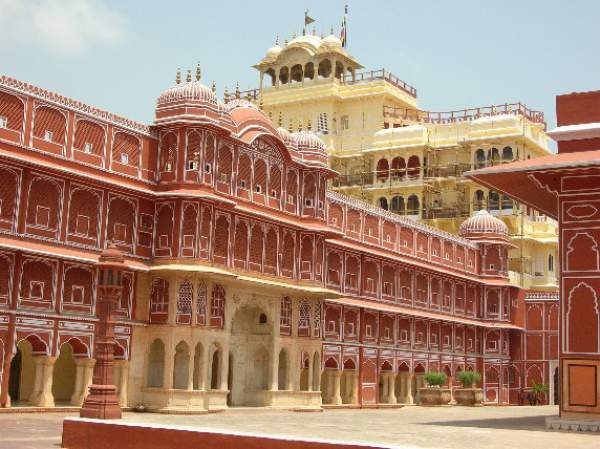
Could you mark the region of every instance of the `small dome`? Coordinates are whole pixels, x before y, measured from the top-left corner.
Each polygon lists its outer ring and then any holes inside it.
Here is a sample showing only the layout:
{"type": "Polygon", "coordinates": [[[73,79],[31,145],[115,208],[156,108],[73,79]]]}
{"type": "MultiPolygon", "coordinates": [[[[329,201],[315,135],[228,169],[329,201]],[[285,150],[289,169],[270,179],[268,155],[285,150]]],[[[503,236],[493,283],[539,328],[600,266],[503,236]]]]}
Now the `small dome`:
{"type": "Polygon", "coordinates": [[[322,40],[322,45],[330,47],[342,47],[342,43],[340,39],[336,36],[332,34],[329,35],[322,40]]]}
{"type": "Polygon", "coordinates": [[[282,49],[277,43],[276,45],[268,49],[266,53],[266,57],[269,58],[275,58],[281,53],[282,49]]]}
{"type": "Polygon", "coordinates": [[[190,82],[178,84],[161,93],[156,104],[161,105],[183,101],[195,101],[206,102],[217,106],[217,99],[213,91],[199,81],[188,81],[190,82]]]}
{"type": "Polygon", "coordinates": [[[299,151],[306,151],[313,152],[318,151],[326,154],[326,145],[317,135],[310,131],[301,131],[291,134],[296,139],[299,151]]]}
{"type": "Polygon", "coordinates": [[[503,221],[493,216],[486,210],[480,210],[461,224],[459,232],[459,235],[463,237],[475,240],[499,240],[508,241],[508,228],[503,221]]]}

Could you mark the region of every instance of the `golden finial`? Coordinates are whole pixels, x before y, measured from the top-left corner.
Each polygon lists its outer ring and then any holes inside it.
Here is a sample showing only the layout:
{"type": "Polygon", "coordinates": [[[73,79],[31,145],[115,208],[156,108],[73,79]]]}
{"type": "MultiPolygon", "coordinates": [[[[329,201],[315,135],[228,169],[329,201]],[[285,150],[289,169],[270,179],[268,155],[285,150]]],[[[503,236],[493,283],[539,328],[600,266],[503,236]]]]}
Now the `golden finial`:
{"type": "Polygon", "coordinates": [[[239,82],[236,82],[235,98],[238,99],[240,98],[240,93],[239,82]]]}
{"type": "Polygon", "coordinates": [[[186,82],[190,83],[192,80],[192,74],[191,69],[188,69],[187,73],[186,82]]]}
{"type": "Polygon", "coordinates": [[[320,33],[320,38],[323,39],[324,38],[324,34],[322,30],[320,33]]]}
{"type": "Polygon", "coordinates": [[[278,46],[279,44],[279,35],[276,35],[275,46],[278,46]]]}
{"type": "Polygon", "coordinates": [[[176,74],[176,84],[180,84],[181,82],[181,71],[178,67],[176,74]]]}
{"type": "Polygon", "coordinates": [[[299,119],[298,126],[298,131],[302,131],[303,130],[302,119],[299,119]]]}
{"type": "Polygon", "coordinates": [[[283,122],[282,113],[280,110],[278,120],[278,127],[280,127],[280,129],[283,125],[283,122]]]}
{"type": "Polygon", "coordinates": [[[288,131],[291,133],[292,131],[293,133],[293,122],[292,118],[290,118],[289,123],[288,131]]]}
{"type": "Polygon", "coordinates": [[[248,98],[245,98],[249,101],[253,100],[252,99],[251,91],[248,91],[246,97],[248,98]]]}
{"type": "Polygon", "coordinates": [[[284,44],[284,46],[287,46],[288,45],[288,41],[289,40],[285,39],[284,44]]]}
{"type": "Polygon", "coordinates": [[[332,35],[334,35],[334,28],[332,25],[330,33],[332,35]]]}
{"type": "Polygon", "coordinates": [[[224,91],[224,103],[228,103],[229,99],[229,94],[227,86],[225,86],[224,91]]]}
{"type": "Polygon", "coordinates": [[[308,119],[307,124],[307,130],[310,131],[312,130],[312,128],[310,119],[308,119]]]}
{"type": "Polygon", "coordinates": [[[297,35],[296,36],[296,32],[293,32],[292,35],[292,39],[296,39],[297,35]]]}
{"type": "Polygon", "coordinates": [[[216,93],[216,83],[213,79],[212,86],[212,92],[215,93],[216,93]]]}
{"type": "Polygon", "coordinates": [[[200,63],[198,62],[196,67],[196,71],[195,75],[196,81],[200,81],[201,77],[201,72],[200,63]]]}
{"type": "Polygon", "coordinates": [[[313,27],[312,31],[312,35],[315,36],[316,36],[316,27],[313,27]]]}
{"type": "MultiPolygon", "coordinates": [[[[264,104],[262,97],[261,96],[259,103],[259,109],[263,110],[264,104]]],[[[271,119],[271,112],[269,112],[269,116],[271,119]]]]}

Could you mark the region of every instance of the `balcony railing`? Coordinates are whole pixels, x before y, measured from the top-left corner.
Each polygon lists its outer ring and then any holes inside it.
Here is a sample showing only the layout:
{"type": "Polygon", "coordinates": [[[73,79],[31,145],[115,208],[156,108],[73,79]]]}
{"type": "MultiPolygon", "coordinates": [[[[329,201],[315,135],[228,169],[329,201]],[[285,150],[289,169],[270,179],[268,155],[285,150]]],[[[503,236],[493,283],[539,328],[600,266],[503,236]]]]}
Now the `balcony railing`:
{"type": "Polygon", "coordinates": [[[354,75],[350,74],[344,74],[341,81],[346,84],[352,84],[380,80],[386,81],[415,98],[417,97],[417,90],[390,72],[383,69],[376,70],[369,70],[355,73],[354,75]]]}
{"type": "Polygon", "coordinates": [[[452,111],[440,112],[427,111],[387,106],[383,106],[384,118],[399,119],[424,123],[441,124],[445,124],[467,122],[486,117],[491,117],[499,115],[520,115],[532,122],[542,124],[546,127],[543,112],[531,109],[519,102],[520,103],[510,103],[452,111]]]}

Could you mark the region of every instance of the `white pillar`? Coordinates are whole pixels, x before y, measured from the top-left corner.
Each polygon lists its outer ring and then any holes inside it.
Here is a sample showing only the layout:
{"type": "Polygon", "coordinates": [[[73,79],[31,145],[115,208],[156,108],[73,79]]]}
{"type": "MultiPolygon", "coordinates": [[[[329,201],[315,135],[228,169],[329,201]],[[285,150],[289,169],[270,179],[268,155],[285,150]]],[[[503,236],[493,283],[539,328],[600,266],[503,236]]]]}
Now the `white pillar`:
{"type": "Polygon", "coordinates": [[[129,361],[125,360],[119,360],[115,361],[115,365],[119,367],[119,386],[118,390],[119,404],[122,407],[126,407],[128,403],[128,385],[129,373],[129,361]]]}
{"type": "Polygon", "coordinates": [[[228,383],[229,361],[229,346],[225,343],[221,352],[220,369],[221,367],[220,380],[220,385],[219,390],[228,390],[228,383]]]}
{"type": "Polygon", "coordinates": [[[39,407],[54,407],[54,398],[52,393],[53,371],[56,357],[44,356],[38,356],[33,358],[35,369],[35,373],[36,381],[33,392],[29,400],[31,405],[39,407]]]}
{"type": "Polygon", "coordinates": [[[75,388],[70,401],[71,405],[80,406],[83,404],[85,398],[88,394],[90,384],[91,386],[93,375],[93,368],[95,364],[95,359],[85,358],[76,358],[75,361],[76,371],[75,388]]]}
{"type": "Polygon", "coordinates": [[[394,404],[398,401],[397,400],[395,393],[395,374],[393,373],[386,373],[387,380],[388,386],[388,390],[387,403],[394,404]]]}
{"type": "Polygon", "coordinates": [[[342,371],[340,370],[333,370],[330,372],[332,383],[332,393],[331,404],[338,405],[342,403],[340,391],[340,383],[342,371]]]}

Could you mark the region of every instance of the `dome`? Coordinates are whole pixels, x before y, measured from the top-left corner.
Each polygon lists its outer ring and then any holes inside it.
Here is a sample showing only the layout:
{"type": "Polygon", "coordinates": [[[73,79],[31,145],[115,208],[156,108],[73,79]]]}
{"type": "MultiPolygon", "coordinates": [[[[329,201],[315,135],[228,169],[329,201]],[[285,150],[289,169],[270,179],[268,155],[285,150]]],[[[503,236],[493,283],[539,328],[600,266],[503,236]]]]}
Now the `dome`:
{"type": "Polygon", "coordinates": [[[277,56],[281,53],[282,49],[283,48],[277,44],[267,50],[266,55],[267,58],[277,58],[277,56]]]}
{"type": "Polygon", "coordinates": [[[299,151],[318,152],[326,153],[326,147],[324,143],[317,135],[310,131],[301,131],[291,134],[296,139],[299,151]]]}
{"type": "Polygon", "coordinates": [[[461,224],[459,232],[459,235],[463,237],[475,240],[485,240],[489,239],[494,240],[501,240],[508,241],[508,228],[503,221],[493,216],[486,210],[480,210],[461,224]]]}
{"type": "Polygon", "coordinates": [[[342,43],[340,39],[336,36],[332,34],[329,35],[322,40],[322,45],[330,47],[342,47],[342,43]]]}
{"type": "Polygon", "coordinates": [[[282,127],[278,127],[276,131],[281,140],[283,141],[286,146],[291,146],[295,147],[297,146],[297,142],[295,137],[291,132],[286,129],[282,127]]]}
{"type": "Polygon", "coordinates": [[[161,105],[183,101],[195,101],[206,102],[217,106],[217,98],[213,91],[199,81],[189,81],[189,82],[178,84],[161,93],[156,104],[161,105]]]}

